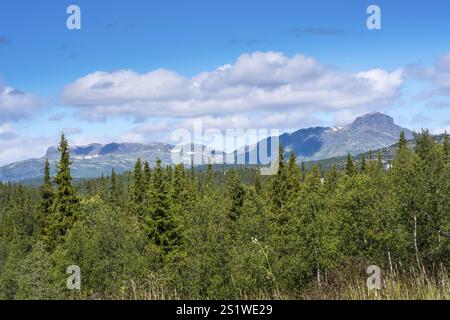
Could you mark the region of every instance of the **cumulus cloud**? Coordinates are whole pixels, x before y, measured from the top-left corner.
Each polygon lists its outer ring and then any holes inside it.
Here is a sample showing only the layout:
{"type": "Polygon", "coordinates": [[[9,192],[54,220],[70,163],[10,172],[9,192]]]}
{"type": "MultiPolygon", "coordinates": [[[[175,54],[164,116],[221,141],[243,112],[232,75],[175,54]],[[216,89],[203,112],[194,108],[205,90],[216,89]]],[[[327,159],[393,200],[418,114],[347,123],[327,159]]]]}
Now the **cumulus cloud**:
{"type": "Polygon", "coordinates": [[[37,109],[41,107],[43,103],[43,99],[35,95],[27,93],[11,87],[5,86],[0,83],[0,124],[8,121],[12,121],[24,118],[30,117],[37,109]]]}
{"type": "MultiPolygon", "coordinates": [[[[435,98],[439,96],[450,96],[450,52],[440,56],[437,58],[433,67],[427,68],[417,65],[411,65],[406,68],[407,75],[417,79],[429,82],[431,87],[419,93],[415,98],[418,100],[427,100],[435,98]]],[[[434,106],[448,104],[448,102],[441,103],[445,100],[439,100],[431,103],[430,107],[434,108],[434,106]]]]}
{"type": "Polygon", "coordinates": [[[450,52],[446,54],[439,57],[434,70],[432,71],[431,76],[434,83],[438,88],[448,94],[450,94],[450,52]]]}
{"type": "Polygon", "coordinates": [[[318,125],[322,122],[313,115],[300,111],[294,111],[290,112],[271,112],[243,113],[219,116],[206,116],[187,118],[179,118],[175,119],[171,118],[157,119],[150,120],[139,124],[123,133],[120,137],[119,141],[147,143],[156,141],[170,143],[176,142],[171,140],[171,136],[174,131],[180,129],[185,129],[190,132],[194,132],[194,127],[201,127],[204,132],[211,129],[219,130],[224,134],[226,130],[273,129],[283,128],[283,131],[297,130],[298,128],[318,125]]]}
{"type": "Polygon", "coordinates": [[[450,133],[450,125],[447,125],[449,126],[438,128],[434,128],[429,131],[433,134],[437,134],[435,135],[439,134],[448,133],[446,134],[450,133]]]}
{"type": "Polygon", "coordinates": [[[13,162],[24,160],[24,159],[40,157],[45,153],[46,146],[50,143],[48,139],[44,137],[30,137],[19,134],[21,133],[10,123],[5,123],[0,126],[0,166],[13,162]]]}
{"type": "Polygon", "coordinates": [[[367,109],[384,106],[398,97],[403,81],[403,70],[390,71],[376,69],[352,73],[346,73],[321,63],[314,59],[300,54],[290,57],[277,52],[255,52],[241,55],[234,64],[223,65],[215,70],[202,72],[191,78],[185,77],[173,71],[160,69],[143,74],[139,74],[131,70],[121,70],[114,72],[93,72],[66,86],[61,95],[61,101],[64,105],[76,107],[84,117],[92,121],[101,121],[111,117],[126,116],[141,119],[152,117],[183,117],[187,118],[204,117],[218,118],[234,114],[265,112],[279,112],[283,113],[302,112],[332,112],[362,108],[367,109]]]}

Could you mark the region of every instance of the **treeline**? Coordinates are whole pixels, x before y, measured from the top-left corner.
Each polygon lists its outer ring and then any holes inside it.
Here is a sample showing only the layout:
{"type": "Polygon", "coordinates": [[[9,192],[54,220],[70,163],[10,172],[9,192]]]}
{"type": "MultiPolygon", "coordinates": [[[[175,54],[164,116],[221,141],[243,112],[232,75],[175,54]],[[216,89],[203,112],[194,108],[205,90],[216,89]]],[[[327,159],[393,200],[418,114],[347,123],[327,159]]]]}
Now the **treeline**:
{"type": "Polygon", "coordinates": [[[0,184],[0,299],[152,299],[185,298],[191,299],[302,298],[314,288],[332,287],[355,273],[364,274],[367,267],[374,264],[385,270],[419,270],[431,276],[450,270],[450,155],[447,135],[442,144],[437,144],[426,130],[416,136],[414,149],[409,149],[403,133],[399,141],[396,159],[388,167],[377,156],[355,160],[349,155],[344,170],[331,169],[322,176],[317,166],[307,171],[300,167],[293,153],[287,160],[280,151],[278,174],[268,177],[260,176],[258,170],[244,168],[214,171],[210,164],[204,172],[181,165],[164,167],[159,160],[154,168],[138,159],[132,173],[91,179],[75,186],[71,178],[69,150],[66,138],[62,135],[59,150],[61,155],[55,178],[51,178],[47,161],[44,180],[40,189],[14,184],[0,184]],[[66,267],[77,264],[81,270],[81,291],[66,289],[66,267]]]}

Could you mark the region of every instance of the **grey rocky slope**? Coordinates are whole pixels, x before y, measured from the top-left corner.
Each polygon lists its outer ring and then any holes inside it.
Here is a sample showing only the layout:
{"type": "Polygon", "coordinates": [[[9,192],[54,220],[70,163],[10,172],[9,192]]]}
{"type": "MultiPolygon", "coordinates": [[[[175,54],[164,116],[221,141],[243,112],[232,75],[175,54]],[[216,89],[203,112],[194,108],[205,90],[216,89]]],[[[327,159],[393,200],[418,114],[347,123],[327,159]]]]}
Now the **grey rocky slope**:
{"type": "MultiPolygon", "coordinates": [[[[280,136],[279,142],[284,148],[287,155],[293,150],[300,161],[310,161],[342,156],[349,153],[356,155],[370,150],[374,150],[389,146],[397,142],[401,131],[404,131],[407,139],[413,139],[413,133],[410,129],[403,128],[395,124],[393,118],[387,115],[380,113],[370,113],[357,118],[349,125],[342,127],[317,127],[301,129],[292,133],[285,133],[280,136]]],[[[247,150],[247,159],[249,154],[256,153],[261,144],[270,144],[270,138],[261,141],[247,150]]]]}

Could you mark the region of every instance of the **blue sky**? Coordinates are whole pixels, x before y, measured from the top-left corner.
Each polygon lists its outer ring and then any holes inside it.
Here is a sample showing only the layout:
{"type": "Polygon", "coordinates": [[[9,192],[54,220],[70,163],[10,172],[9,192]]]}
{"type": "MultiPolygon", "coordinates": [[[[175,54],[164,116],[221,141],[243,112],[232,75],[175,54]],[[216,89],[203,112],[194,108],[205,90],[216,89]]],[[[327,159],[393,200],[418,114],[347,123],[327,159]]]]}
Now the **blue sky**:
{"type": "Polygon", "coordinates": [[[170,133],[174,128],[191,126],[194,119],[202,119],[207,127],[248,129],[256,127],[277,128],[283,131],[314,125],[343,125],[364,112],[381,111],[393,116],[398,124],[417,130],[425,126],[438,133],[450,127],[450,2],[445,0],[417,1],[366,1],[360,0],[296,1],[232,0],[222,1],[68,0],[3,0],[0,6],[0,164],[43,155],[47,147],[56,143],[60,132],[64,130],[73,143],[124,141],[148,142],[155,141],[170,142],[170,133]],[[67,30],[66,25],[66,7],[76,3],[81,9],[82,30],[67,30]],[[368,30],[366,26],[366,9],[371,3],[381,7],[382,30],[368,30]]]}

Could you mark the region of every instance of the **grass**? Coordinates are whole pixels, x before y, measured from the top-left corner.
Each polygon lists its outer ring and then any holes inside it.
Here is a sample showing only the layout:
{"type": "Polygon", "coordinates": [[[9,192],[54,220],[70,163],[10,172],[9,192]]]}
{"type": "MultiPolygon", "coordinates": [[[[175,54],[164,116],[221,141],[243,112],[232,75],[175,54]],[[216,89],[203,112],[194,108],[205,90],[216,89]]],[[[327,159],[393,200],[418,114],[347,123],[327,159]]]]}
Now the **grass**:
{"type": "Polygon", "coordinates": [[[431,274],[424,269],[412,268],[406,269],[395,266],[392,270],[381,276],[381,288],[369,290],[366,283],[367,276],[357,276],[340,283],[328,284],[322,285],[320,288],[316,285],[303,296],[304,299],[333,300],[450,300],[450,284],[448,274],[443,268],[431,274]]]}

